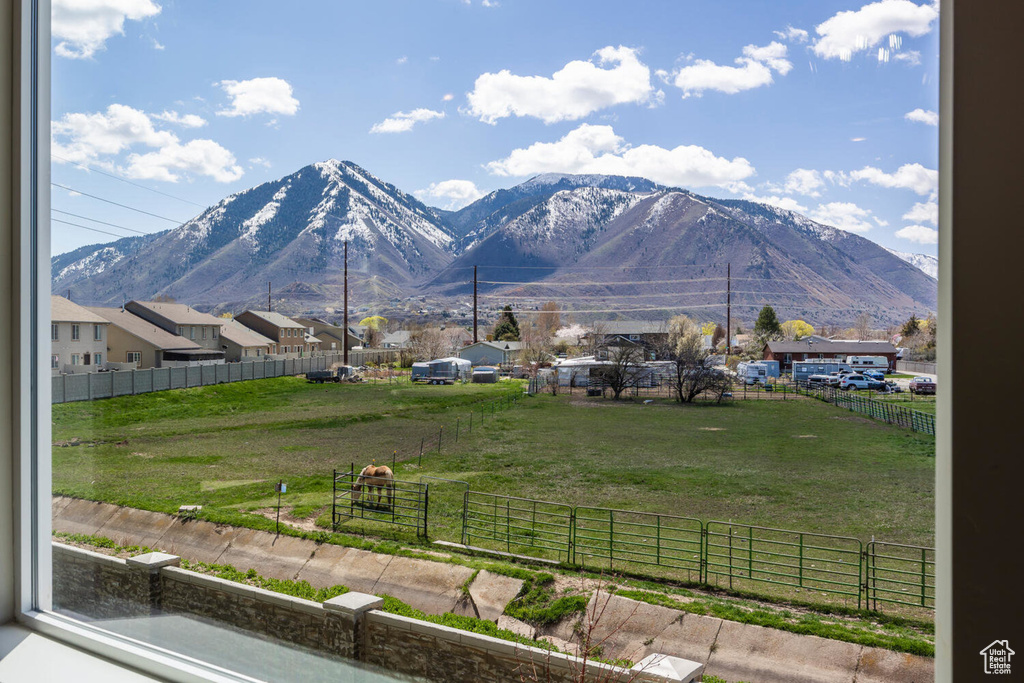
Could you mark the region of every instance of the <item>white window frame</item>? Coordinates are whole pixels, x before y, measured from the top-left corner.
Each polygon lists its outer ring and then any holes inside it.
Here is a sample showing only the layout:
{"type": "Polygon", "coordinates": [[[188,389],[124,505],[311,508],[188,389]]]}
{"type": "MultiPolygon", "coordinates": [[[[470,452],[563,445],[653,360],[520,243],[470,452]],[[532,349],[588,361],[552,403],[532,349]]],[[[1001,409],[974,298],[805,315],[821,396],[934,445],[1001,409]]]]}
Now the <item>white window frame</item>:
{"type": "Polygon", "coordinates": [[[81,333],[80,324],[72,323],[71,326],[71,336],[70,334],[71,341],[81,341],[81,333]]]}
{"type": "Polygon", "coordinates": [[[51,341],[59,341],[59,323],[51,323],[51,341]]]}
{"type": "Polygon", "coordinates": [[[103,326],[99,324],[94,324],[94,341],[102,341],[103,338],[102,334],[103,326]]]}

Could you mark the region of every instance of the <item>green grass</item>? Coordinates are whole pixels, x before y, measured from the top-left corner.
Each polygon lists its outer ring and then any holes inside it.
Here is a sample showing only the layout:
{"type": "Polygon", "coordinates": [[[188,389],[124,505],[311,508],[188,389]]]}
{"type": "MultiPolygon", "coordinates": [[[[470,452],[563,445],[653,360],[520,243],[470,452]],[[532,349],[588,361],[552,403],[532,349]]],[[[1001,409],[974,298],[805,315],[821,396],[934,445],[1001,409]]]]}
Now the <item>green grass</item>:
{"type": "MultiPolygon", "coordinates": [[[[486,414],[481,428],[480,401],[499,399],[508,385],[311,385],[298,378],[281,378],[54,406],[54,443],[79,439],[83,445],[53,448],[53,492],[172,513],[182,504],[202,504],[204,519],[266,529],[274,523],[249,511],[277,506],[273,485],[283,479],[289,486],[281,504],[310,516],[330,504],[332,470],[376,462],[390,464],[392,452],[398,451],[397,478],[413,480],[425,474],[468,482],[472,489],[564,503],[666,513],[701,518],[923,545],[934,543],[934,440],[814,400],[742,401],[720,406],[679,406],[666,401],[645,405],[562,396],[525,398],[516,409],[486,414]],[[446,427],[442,452],[428,452],[416,468],[421,439],[435,440],[440,426],[446,427]],[[454,444],[455,418],[460,419],[460,442],[454,444]],[[470,411],[474,411],[473,433],[468,433],[470,411]]],[[[430,533],[433,538],[460,539],[462,486],[431,481],[430,533]]],[[[404,540],[410,535],[372,522],[347,522],[342,531],[369,532],[404,540]]]]}

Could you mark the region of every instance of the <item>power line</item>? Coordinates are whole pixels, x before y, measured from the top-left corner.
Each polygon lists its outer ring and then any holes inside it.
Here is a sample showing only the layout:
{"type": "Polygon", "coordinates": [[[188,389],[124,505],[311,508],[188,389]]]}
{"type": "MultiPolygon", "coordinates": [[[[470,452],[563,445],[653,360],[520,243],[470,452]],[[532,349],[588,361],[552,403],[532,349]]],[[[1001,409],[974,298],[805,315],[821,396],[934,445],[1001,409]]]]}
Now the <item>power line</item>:
{"type": "MultiPolygon", "coordinates": [[[[680,292],[641,294],[614,294],[573,296],[564,298],[574,300],[583,300],[630,299],[654,297],[714,295],[728,294],[728,290],[717,290],[715,291],[680,292]]],[[[549,300],[553,297],[537,296],[509,296],[498,294],[487,294],[479,297],[511,302],[518,301],[534,301],[549,300]]],[[[815,297],[809,293],[794,293],[759,291],[742,291],[732,290],[732,294],[745,294],[772,297],[815,297]]]]}
{"type": "Polygon", "coordinates": [[[183,224],[188,221],[180,221],[139,209],[75,189],[52,181],[50,185],[72,192],[123,208],[147,215],[179,225],[183,224]]]}
{"type": "Polygon", "coordinates": [[[75,227],[120,238],[126,237],[125,235],[121,235],[114,233],[70,222],[55,218],[51,218],[51,222],[60,223],[75,227]]]}
{"type": "Polygon", "coordinates": [[[96,219],[57,209],[51,209],[51,211],[58,213],[93,222],[117,228],[142,235],[152,234],[123,226],[96,219]]]}
{"type": "MultiPolygon", "coordinates": [[[[490,268],[495,269],[534,270],[582,270],[586,271],[593,270],[650,270],[696,268],[702,268],[711,269],[720,268],[722,264],[690,264],[686,265],[678,264],[676,265],[642,266],[530,266],[478,265],[480,269],[490,268]]],[[[453,270],[469,270],[475,266],[463,266],[449,269],[453,270]]]]}
{"type": "Polygon", "coordinates": [[[195,202],[152,188],[139,184],[120,176],[94,168],[82,163],[73,161],[51,153],[51,157],[80,167],[88,171],[97,173],[139,188],[173,199],[202,208],[208,208],[206,205],[195,202]]]}
{"type": "MultiPolygon", "coordinates": [[[[726,308],[726,303],[715,304],[645,307],[605,309],[590,309],[550,311],[538,310],[514,309],[514,313],[518,316],[526,315],[553,314],[608,313],[652,311],[683,310],[717,308],[726,308]]],[[[819,310],[866,311],[874,309],[861,308],[826,306],[805,306],[797,304],[788,304],[787,306],[804,310],[819,310]]],[[[766,305],[762,303],[750,304],[743,304],[731,303],[733,307],[759,308],[766,305]]]]}

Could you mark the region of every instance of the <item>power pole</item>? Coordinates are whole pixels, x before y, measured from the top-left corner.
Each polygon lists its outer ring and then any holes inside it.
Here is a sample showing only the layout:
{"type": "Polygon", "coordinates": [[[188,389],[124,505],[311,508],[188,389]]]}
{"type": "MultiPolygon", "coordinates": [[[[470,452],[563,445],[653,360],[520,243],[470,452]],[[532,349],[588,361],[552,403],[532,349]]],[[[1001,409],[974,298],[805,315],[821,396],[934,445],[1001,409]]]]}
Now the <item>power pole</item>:
{"type": "Polygon", "coordinates": [[[477,278],[477,266],[474,264],[473,302],[473,340],[474,344],[478,342],[478,315],[477,278]]]}
{"type": "Polygon", "coordinates": [[[726,356],[729,357],[731,352],[731,262],[727,266],[727,318],[726,341],[727,351],[726,356]]]}
{"type": "Polygon", "coordinates": [[[349,345],[348,340],[349,334],[348,301],[348,242],[344,241],[344,321],[343,364],[347,366],[349,363],[349,345]]]}
{"type": "Polygon", "coordinates": [[[272,312],[271,290],[271,281],[268,281],[268,312],[272,312]]]}

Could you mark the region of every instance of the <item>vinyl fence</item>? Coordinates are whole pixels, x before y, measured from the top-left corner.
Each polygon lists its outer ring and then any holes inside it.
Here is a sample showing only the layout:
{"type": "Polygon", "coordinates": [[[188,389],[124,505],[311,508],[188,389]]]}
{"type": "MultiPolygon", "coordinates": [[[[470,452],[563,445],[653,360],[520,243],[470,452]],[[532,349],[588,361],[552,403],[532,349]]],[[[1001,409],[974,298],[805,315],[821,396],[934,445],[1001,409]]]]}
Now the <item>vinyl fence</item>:
{"type": "MultiPolygon", "coordinates": [[[[234,363],[113,371],[98,373],[64,374],[52,376],[52,403],[56,404],[140,394],[166,390],[268,378],[299,375],[308,372],[328,369],[343,362],[343,354],[325,354],[308,357],[249,361],[234,363]]],[[[369,362],[386,362],[397,359],[398,350],[350,350],[349,356],[350,364],[357,366],[369,362]]]]}
{"type": "Polygon", "coordinates": [[[917,373],[936,374],[937,370],[937,363],[909,361],[897,361],[896,366],[898,372],[917,373]]]}
{"type": "Polygon", "coordinates": [[[464,496],[462,544],[503,551],[543,560],[556,560],[572,566],[658,576],[755,594],[841,604],[877,610],[896,605],[932,610],[935,605],[935,576],[934,549],[872,540],[868,545],[855,538],[643,512],[570,505],[467,490],[464,496]]]}

